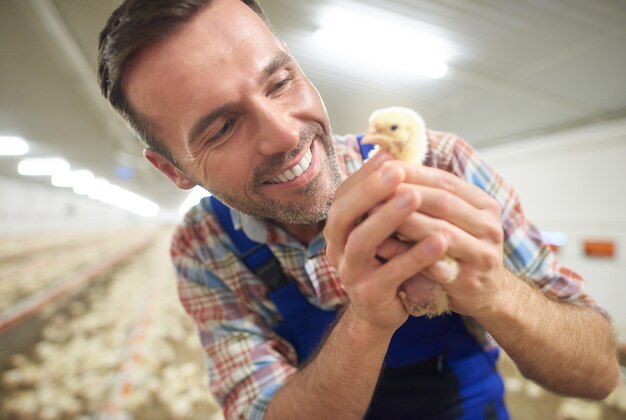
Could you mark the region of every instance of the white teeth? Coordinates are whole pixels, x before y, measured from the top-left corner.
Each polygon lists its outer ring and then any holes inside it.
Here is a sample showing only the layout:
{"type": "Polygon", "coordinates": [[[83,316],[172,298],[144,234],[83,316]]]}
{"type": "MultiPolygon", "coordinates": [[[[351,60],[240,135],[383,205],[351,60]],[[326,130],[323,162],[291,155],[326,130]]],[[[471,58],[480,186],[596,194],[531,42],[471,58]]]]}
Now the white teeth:
{"type": "Polygon", "coordinates": [[[278,183],[290,181],[298,177],[308,169],[312,160],[312,154],[310,148],[305,154],[299,163],[288,169],[282,173],[277,177],[268,181],[271,183],[278,183]]]}
{"type": "Polygon", "coordinates": [[[295,178],[295,177],[294,173],[290,170],[286,170],[283,174],[286,176],[289,181],[290,181],[295,178]]]}

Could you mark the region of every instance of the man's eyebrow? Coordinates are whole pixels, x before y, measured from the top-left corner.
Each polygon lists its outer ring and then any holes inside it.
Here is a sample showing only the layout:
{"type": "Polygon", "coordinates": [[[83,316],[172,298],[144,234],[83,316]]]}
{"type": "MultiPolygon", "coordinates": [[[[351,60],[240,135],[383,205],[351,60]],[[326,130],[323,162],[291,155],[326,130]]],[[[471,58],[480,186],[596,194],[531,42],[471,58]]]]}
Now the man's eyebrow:
{"type": "Polygon", "coordinates": [[[224,114],[228,112],[233,108],[233,104],[229,103],[218,107],[218,108],[203,116],[197,121],[189,131],[187,137],[187,144],[191,145],[204,130],[216,120],[224,114]]]}
{"type": "Polygon", "coordinates": [[[292,56],[286,52],[281,51],[267,64],[263,70],[258,82],[261,84],[279,69],[294,60],[292,56]]]}

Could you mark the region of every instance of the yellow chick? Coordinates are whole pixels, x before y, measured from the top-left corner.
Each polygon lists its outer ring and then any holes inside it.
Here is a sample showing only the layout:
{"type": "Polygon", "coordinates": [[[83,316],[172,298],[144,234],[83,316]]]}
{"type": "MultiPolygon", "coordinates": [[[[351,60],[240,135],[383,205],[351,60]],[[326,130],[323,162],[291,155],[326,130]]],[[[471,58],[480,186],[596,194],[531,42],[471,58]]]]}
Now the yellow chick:
{"type": "Polygon", "coordinates": [[[397,106],[374,111],[371,115],[369,121],[369,128],[361,142],[365,144],[374,144],[393,155],[395,159],[419,165],[425,160],[428,149],[428,145],[426,131],[424,122],[421,116],[416,112],[411,109],[397,106]]]}
{"type": "MultiPolygon", "coordinates": [[[[392,107],[374,111],[370,117],[368,130],[362,140],[362,144],[374,144],[378,146],[377,150],[384,150],[392,154],[395,159],[419,165],[424,162],[428,149],[428,143],[425,125],[422,117],[416,112],[411,109],[402,107],[392,107]]],[[[399,295],[410,315],[434,317],[450,311],[448,299],[444,289],[439,283],[433,281],[422,275],[418,274],[405,282],[399,289],[399,295]]],[[[450,283],[455,280],[459,272],[458,264],[454,258],[447,255],[441,260],[450,266],[452,273],[449,279],[450,283]]]]}

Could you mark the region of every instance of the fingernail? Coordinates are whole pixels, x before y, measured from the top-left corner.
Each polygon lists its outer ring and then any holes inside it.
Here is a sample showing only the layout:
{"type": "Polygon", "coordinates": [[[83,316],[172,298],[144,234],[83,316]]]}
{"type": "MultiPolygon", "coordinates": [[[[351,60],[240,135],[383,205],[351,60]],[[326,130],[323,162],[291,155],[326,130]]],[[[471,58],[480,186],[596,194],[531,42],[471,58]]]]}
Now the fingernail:
{"type": "Polygon", "coordinates": [[[426,251],[431,254],[437,254],[440,252],[438,246],[437,241],[432,238],[427,238],[425,241],[424,246],[426,251]]]}
{"type": "Polygon", "coordinates": [[[396,176],[396,170],[390,166],[388,166],[382,169],[381,177],[381,180],[386,183],[390,183],[394,181],[394,179],[396,176]]]}
{"type": "Polygon", "coordinates": [[[372,159],[376,165],[381,164],[385,161],[389,160],[389,159],[391,156],[387,153],[383,151],[378,151],[380,152],[376,153],[372,159]]]}
{"type": "Polygon", "coordinates": [[[433,265],[436,269],[447,283],[452,283],[457,279],[459,272],[459,267],[457,262],[453,260],[445,261],[447,260],[439,260],[433,265]]]}
{"type": "Polygon", "coordinates": [[[395,198],[395,203],[396,207],[400,208],[404,208],[408,206],[410,203],[412,199],[412,194],[408,192],[404,192],[399,195],[399,196],[395,198]]]}

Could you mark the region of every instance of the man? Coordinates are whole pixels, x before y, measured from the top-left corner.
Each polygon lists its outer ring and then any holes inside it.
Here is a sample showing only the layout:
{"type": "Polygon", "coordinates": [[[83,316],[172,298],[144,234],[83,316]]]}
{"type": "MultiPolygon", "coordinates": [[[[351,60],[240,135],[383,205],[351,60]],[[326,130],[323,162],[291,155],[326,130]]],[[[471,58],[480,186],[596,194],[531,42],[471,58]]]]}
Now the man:
{"type": "Polygon", "coordinates": [[[400,418],[507,418],[502,408],[502,384],[494,373],[489,337],[493,337],[527,376],[560,393],[602,399],[616,386],[618,371],[610,325],[603,314],[581,290],[581,279],[559,265],[525,217],[512,190],[484,164],[468,145],[452,135],[430,132],[430,167],[410,167],[381,153],[361,167],[355,137],[333,138],[321,98],[281,42],[275,38],[255,0],[183,0],[175,1],[133,0],[124,2],[107,23],[100,40],[99,81],[103,94],[146,141],[145,157],[181,189],[202,185],[231,208],[234,225],[255,241],[269,244],[284,273],[293,280],[289,299],[269,299],[269,289],[239,259],[231,238],[206,202],[191,211],[175,235],[171,252],[178,271],[181,302],[195,321],[207,355],[211,387],[229,418],[400,418]],[[456,282],[445,285],[454,315],[429,320],[409,317],[396,293],[400,283],[417,274],[443,283],[448,274],[436,263],[445,253],[457,258],[461,270],[456,282]],[[302,307],[315,318],[338,308],[342,311],[313,351],[298,344],[299,336],[309,334],[308,318],[300,316],[302,307]],[[393,239],[394,231],[415,242],[410,246],[393,239]],[[425,337],[402,333],[407,325],[414,326],[425,337]],[[460,179],[472,179],[481,189],[460,179]],[[290,312],[278,306],[293,304],[290,312]]]}

